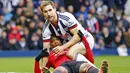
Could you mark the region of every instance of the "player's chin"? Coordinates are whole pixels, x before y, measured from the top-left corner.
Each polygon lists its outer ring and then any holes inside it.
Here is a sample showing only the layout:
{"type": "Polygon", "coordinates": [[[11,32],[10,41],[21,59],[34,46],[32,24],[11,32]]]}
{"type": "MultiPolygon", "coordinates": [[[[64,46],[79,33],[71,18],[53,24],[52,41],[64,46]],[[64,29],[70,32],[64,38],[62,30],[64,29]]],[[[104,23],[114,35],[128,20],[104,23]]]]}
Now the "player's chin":
{"type": "Polygon", "coordinates": [[[53,17],[49,17],[48,19],[50,22],[54,20],[53,17]]]}

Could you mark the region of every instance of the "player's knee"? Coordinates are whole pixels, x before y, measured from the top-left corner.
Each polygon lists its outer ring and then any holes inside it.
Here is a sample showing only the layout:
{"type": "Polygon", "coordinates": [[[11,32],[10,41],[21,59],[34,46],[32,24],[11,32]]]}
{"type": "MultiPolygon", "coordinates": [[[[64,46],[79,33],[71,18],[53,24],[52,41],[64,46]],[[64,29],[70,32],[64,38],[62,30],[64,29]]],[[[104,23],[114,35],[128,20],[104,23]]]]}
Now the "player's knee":
{"type": "Polygon", "coordinates": [[[86,72],[86,68],[87,69],[92,66],[88,63],[83,63],[80,67],[79,71],[82,73],[86,72]]]}
{"type": "Polygon", "coordinates": [[[56,68],[53,73],[68,73],[67,69],[61,66],[60,66],[56,68]]]}

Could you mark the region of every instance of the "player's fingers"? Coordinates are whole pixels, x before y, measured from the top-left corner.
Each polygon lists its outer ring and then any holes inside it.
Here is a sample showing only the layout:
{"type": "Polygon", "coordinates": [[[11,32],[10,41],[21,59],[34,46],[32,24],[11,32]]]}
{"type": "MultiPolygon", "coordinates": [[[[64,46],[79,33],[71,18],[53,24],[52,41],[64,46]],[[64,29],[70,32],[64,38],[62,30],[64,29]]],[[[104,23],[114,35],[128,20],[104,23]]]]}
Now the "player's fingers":
{"type": "Polygon", "coordinates": [[[54,47],[53,52],[58,53],[59,51],[59,49],[55,48],[54,47]]]}
{"type": "Polygon", "coordinates": [[[62,53],[58,52],[56,53],[59,55],[62,53]]]}
{"type": "Polygon", "coordinates": [[[65,52],[58,52],[59,55],[61,55],[65,52]]]}
{"type": "Polygon", "coordinates": [[[55,52],[56,50],[56,48],[53,48],[52,51],[55,52]]]}
{"type": "Polygon", "coordinates": [[[62,50],[58,50],[58,54],[60,55],[64,53],[63,52],[62,50]]]}
{"type": "Polygon", "coordinates": [[[58,54],[61,52],[59,49],[55,52],[58,54]]]}

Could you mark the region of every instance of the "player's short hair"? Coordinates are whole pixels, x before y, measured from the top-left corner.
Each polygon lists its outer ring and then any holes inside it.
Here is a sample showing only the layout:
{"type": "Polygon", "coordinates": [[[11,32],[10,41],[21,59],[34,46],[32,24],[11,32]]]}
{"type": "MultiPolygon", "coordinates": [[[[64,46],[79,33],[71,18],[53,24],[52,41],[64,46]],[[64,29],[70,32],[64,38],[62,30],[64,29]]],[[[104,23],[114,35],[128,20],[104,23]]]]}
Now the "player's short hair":
{"type": "Polygon", "coordinates": [[[54,8],[55,8],[54,2],[50,0],[45,0],[43,1],[42,1],[40,5],[40,9],[43,11],[44,10],[42,10],[45,6],[50,5],[54,8]]]}
{"type": "Polygon", "coordinates": [[[60,40],[62,42],[61,38],[53,35],[52,37],[51,35],[50,42],[56,41],[54,40],[60,40]]]}
{"type": "Polygon", "coordinates": [[[53,48],[57,46],[61,46],[63,43],[60,37],[55,36],[51,36],[50,41],[50,47],[53,48]],[[59,41],[60,42],[55,42],[55,41],[59,41]]]}

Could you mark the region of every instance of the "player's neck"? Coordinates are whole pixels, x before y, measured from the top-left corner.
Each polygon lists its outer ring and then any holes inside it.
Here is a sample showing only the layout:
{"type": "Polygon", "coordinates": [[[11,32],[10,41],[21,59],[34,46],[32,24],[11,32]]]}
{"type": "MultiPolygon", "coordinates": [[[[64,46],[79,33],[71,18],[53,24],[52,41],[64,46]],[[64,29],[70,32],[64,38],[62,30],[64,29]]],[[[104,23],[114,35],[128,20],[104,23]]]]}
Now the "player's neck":
{"type": "Polygon", "coordinates": [[[57,12],[53,21],[51,22],[55,27],[58,23],[58,17],[57,12]]]}

